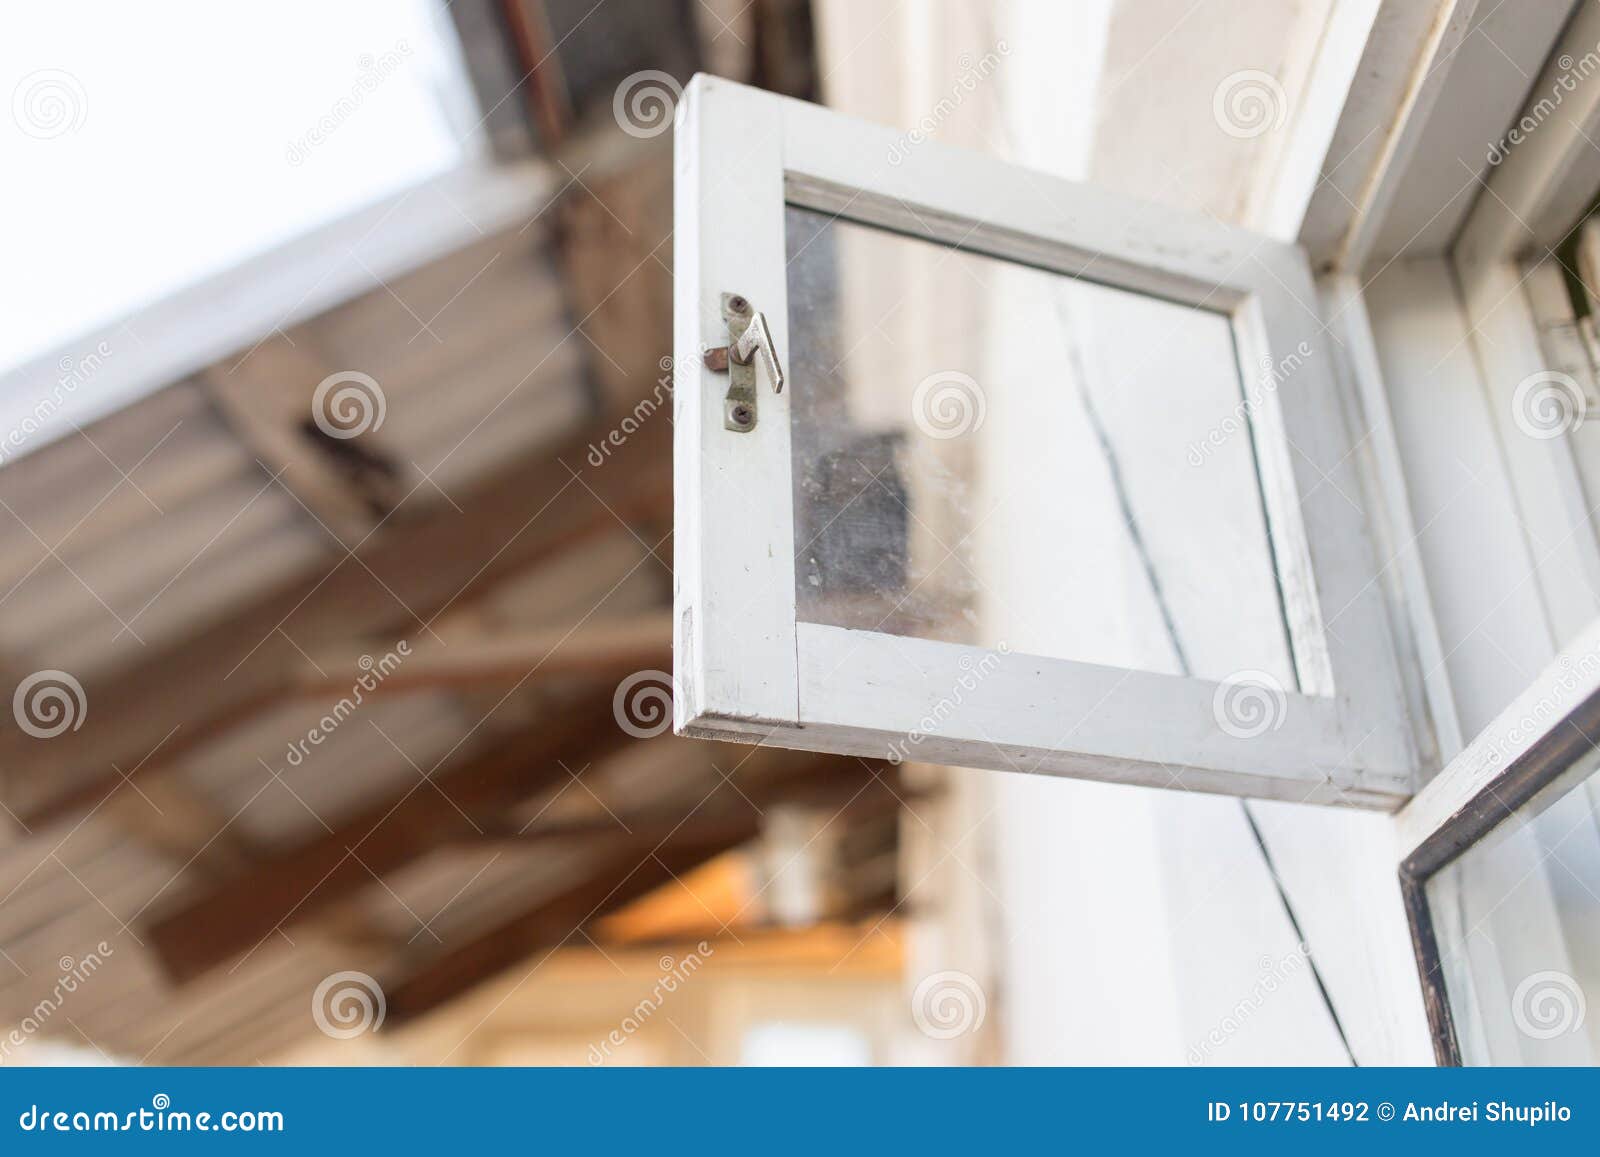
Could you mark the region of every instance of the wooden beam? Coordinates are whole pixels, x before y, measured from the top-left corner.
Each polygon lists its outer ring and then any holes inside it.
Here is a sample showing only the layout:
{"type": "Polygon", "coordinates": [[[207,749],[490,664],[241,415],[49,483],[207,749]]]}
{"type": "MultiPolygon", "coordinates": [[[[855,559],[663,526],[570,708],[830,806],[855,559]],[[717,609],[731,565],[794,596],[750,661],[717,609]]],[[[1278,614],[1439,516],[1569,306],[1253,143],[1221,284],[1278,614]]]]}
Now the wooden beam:
{"type": "Polygon", "coordinates": [[[565,136],[574,114],[557,48],[552,42],[548,17],[543,0],[503,0],[502,7],[517,64],[517,73],[522,75],[527,116],[537,128],[541,144],[546,151],[556,148],[565,136]]]}
{"type": "Polygon", "coordinates": [[[28,769],[4,786],[16,795],[7,804],[32,829],[96,805],[123,782],[110,765],[126,767],[134,777],[161,773],[178,759],[280,699],[302,660],[289,641],[393,632],[397,638],[417,630],[416,616],[427,617],[622,521],[659,517],[670,509],[670,422],[645,422],[596,469],[586,461],[591,446],[606,443],[618,419],[605,417],[556,447],[530,454],[526,465],[480,491],[457,499],[463,512],[447,509],[423,520],[388,525],[356,555],[311,572],[255,606],[234,612],[226,632],[205,629],[133,669],[84,680],[92,708],[81,728],[42,745],[13,732],[0,734],[0,766],[28,769]]]}
{"type": "Polygon", "coordinates": [[[484,114],[482,128],[497,162],[524,158],[535,153],[534,134],[522,103],[505,98],[519,87],[527,71],[507,33],[507,20],[501,0],[456,0],[447,7],[461,45],[461,51],[479,106],[490,111],[484,114]]]}
{"type": "Polygon", "coordinates": [[[259,846],[191,786],[173,777],[149,780],[135,792],[118,793],[108,804],[104,812],[120,829],[172,860],[181,871],[194,870],[216,878],[243,871],[263,853],[259,846]]]}
{"type": "Polygon", "coordinates": [[[278,335],[259,344],[249,357],[229,371],[213,366],[199,377],[220,414],[261,465],[324,526],[349,548],[362,540],[375,527],[377,504],[358,490],[302,432],[302,427],[313,411],[312,392],[330,371],[304,348],[278,335]]]}
{"type": "MultiPolygon", "coordinates": [[[[443,646],[426,639],[409,639],[411,653],[366,694],[366,698],[429,689],[461,689],[514,686],[535,675],[540,678],[575,675],[613,679],[643,669],[671,666],[671,615],[664,612],[615,620],[596,619],[579,626],[521,630],[490,636],[454,638],[447,635],[443,646]]],[[[343,693],[350,687],[351,673],[366,669],[375,655],[394,648],[392,643],[373,642],[366,646],[313,651],[297,683],[299,693],[343,693]]]]}
{"type": "Polygon", "coordinates": [[[688,817],[681,815],[619,813],[615,815],[558,820],[540,820],[526,827],[504,822],[484,823],[482,832],[458,833],[462,843],[487,843],[532,846],[564,841],[607,841],[609,845],[644,845],[651,847],[667,842],[701,842],[714,841],[730,830],[744,830],[743,817],[731,810],[719,809],[717,814],[688,817]]]}
{"type": "MultiPolygon", "coordinates": [[[[82,810],[98,807],[126,784],[138,780],[141,784],[178,765],[185,757],[280,702],[289,683],[287,664],[275,663],[269,671],[266,664],[252,677],[239,677],[237,693],[228,695],[226,704],[212,713],[187,723],[180,716],[164,736],[157,736],[142,755],[133,748],[106,763],[127,762],[127,774],[80,777],[39,801],[20,803],[12,809],[30,829],[58,822],[82,810]]],[[[176,705],[161,704],[165,713],[177,715],[176,705]]],[[[197,689],[196,698],[204,700],[204,692],[197,689]]],[[[71,733],[58,737],[65,740],[71,733]]]]}
{"type": "MultiPolygon", "coordinates": [[[[497,821],[484,821],[481,832],[458,832],[463,842],[497,842],[532,845],[564,840],[607,838],[634,843],[647,842],[652,846],[665,841],[694,842],[715,841],[730,829],[742,825],[742,814],[751,809],[742,801],[735,807],[702,807],[689,816],[659,808],[646,812],[621,811],[598,816],[567,819],[538,819],[526,825],[497,821]]],[[[853,761],[839,760],[811,784],[773,793],[764,803],[800,803],[821,808],[836,808],[839,821],[849,823],[892,814],[900,805],[933,798],[936,793],[926,790],[896,790],[891,783],[876,783],[852,773],[853,761]]]]}
{"type": "Polygon", "coordinates": [[[378,878],[472,829],[462,814],[502,806],[566,779],[564,764],[575,766],[601,758],[632,740],[615,725],[608,695],[576,711],[544,721],[484,755],[463,759],[431,776],[434,787],[412,786],[396,799],[386,799],[341,823],[338,827],[182,906],[155,917],[144,935],[174,981],[184,982],[252,948],[280,927],[300,921],[340,899],[367,888],[378,878]],[[455,806],[440,800],[441,790],[455,806]]]}

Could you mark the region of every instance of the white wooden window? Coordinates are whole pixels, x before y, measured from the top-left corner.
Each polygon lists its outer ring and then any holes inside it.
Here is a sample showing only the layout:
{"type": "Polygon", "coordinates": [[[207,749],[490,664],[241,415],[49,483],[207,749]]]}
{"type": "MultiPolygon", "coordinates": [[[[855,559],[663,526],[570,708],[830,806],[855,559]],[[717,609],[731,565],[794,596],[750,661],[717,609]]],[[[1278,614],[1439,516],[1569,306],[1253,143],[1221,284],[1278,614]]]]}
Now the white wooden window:
{"type": "Polygon", "coordinates": [[[676,170],[676,728],[688,734],[828,751],[1391,810],[1412,793],[1417,772],[1412,735],[1324,323],[1305,254],[1268,238],[919,139],[725,81],[697,77],[678,109],[676,170]],[[1259,635],[1260,658],[1213,670],[1174,628],[1162,657],[1118,638],[1130,599],[1170,629],[1181,601],[1187,630],[1259,635]],[[985,561],[1000,552],[1020,571],[1041,543],[1039,581],[1061,583],[1050,621],[1007,622],[1005,593],[990,589],[985,561]],[[1147,436],[1109,447],[1108,421],[1143,416],[1147,436]],[[1152,373],[1130,370],[1123,355],[1157,343],[1167,352],[1152,373]],[[1081,386],[1097,376],[1116,382],[1111,420],[1081,386]],[[1076,535],[1111,518],[1123,527],[1117,543],[1076,535]],[[1027,522],[1007,515],[1019,494],[1032,494],[1027,522]],[[1158,542],[1142,533],[1151,516],[1164,520],[1158,542]]]}
{"type": "MultiPolygon", "coordinates": [[[[677,362],[684,368],[677,400],[677,729],[690,735],[1245,795],[1394,808],[1413,788],[1413,748],[1328,346],[1305,256],[1294,246],[859,122],[812,105],[699,76],[680,107],[677,135],[677,362]],[[1053,443],[1065,379],[1094,370],[1038,363],[1039,347],[1078,349],[1031,305],[1054,294],[1102,294],[1079,310],[1134,341],[1179,341],[1166,385],[1143,403],[1158,412],[1212,389],[1214,433],[1168,443],[1152,468],[1167,499],[1184,502],[1206,531],[1206,493],[1225,503],[1257,501],[1268,582],[1233,586],[1238,573],[1201,573],[1193,583],[1225,632],[1230,611],[1270,602],[1294,664],[1278,678],[1266,664],[1219,672],[1186,671],[1181,644],[1167,670],[1120,664],[1103,639],[1087,656],[986,633],[986,608],[962,602],[969,591],[913,561],[912,536],[961,538],[970,557],[1020,565],[1026,538],[1074,532],[1074,518],[987,535],[983,524],[1020,488],[1061,485],[1061,509],[1076,509],[1074,453],[1053,443]],[[924,349],[881,333],[885,318],[844,328],[837,268],[852,261],[870,282],[899,246],[927,246],[921,276],[889,287],[896,299],[924,288],[933,337],[982,327],[982,382],[972,363],[929,371],[924,349]],[[987,493],[948,494],[961,470],[944,457],[906,468],[894,443],[977,425],[1005,402],[1006,428],[972,446],[987,493]],[[913,412],[894,429],[837,415],[908,395],[913,412]],[[1203,469],[1214,445],[1246,460],[1251,494],[1203,469]],[[749,368],[711,355],[754,315],[749,368]],[[918,585],[945,587],[920,616],[889,623],[918,585]],[[994,463],[1023,455],[1036,470],[1021,482],[995,479],[994,463]],[[869,502],[883,517],[856,519],[858,502],[869,502]],[[845,338],[871,357],[842,358],[845,338]]],[[[1198,541],[1170,558],[1183,584],[1193,558],[1218,555],[1218,541],[1198,541]]],[[[1059,619],[1094,619],[1100,608],[1064,598],[1059,619]]]]}
{"type": "MultiPolygon", "coordinates": [[[[1420,793],[1391,818],[1250,807],[1358,1060],[1413,1063],[1430,1034],[1441,1061],[1593,1064],[1600,1039],[1584,999],[1600,985],[1594,810],[1600,795],[1600,643],[1594,503],[1594,321],[1568,299],[1574,270],[1597,269],[1593,234],[1569,249],[1600,184],[1600,88],[1580,83],[1600,34],[1596,7],[1543,1],[1520,7],[1380,4],[1362,58],[1319,69],[1333,133],[1264,220],[1312,247],[1322,305],[1314,305],[1297,249],[714,82],[696,84],[680,111],[678,268],[680,377],[678,727],[723,738],[1273,796],[1393,806],[1416,785],[1420,793]],[[1087,478],[1056,395],[1077,386],[1036,343],[1067,338],[1089,353],[1160,343],[1175,309],[1187,311],[1182,394],[1154,392],[1161,413],[1224,389],[1211,318],[1224,318],[1247,401],[1248,441],[1276,589],[1233,601],[1280,608],[1289,663],[1215,663],[1216,654],[1253,654],[1262,620],[1218,602],[1209,629],[1250,635],[1237,647],[1176,647],[1172,663],[1104,651],[1108,633],[1076,631],[1125,607],[1061,598],[1062,633],[1024,631],[955,583],[896,616],[881,612],[936,572],[918,546],[974,543],[964,565],[999,555],[1041,589],[1055,578],[1032,564],[1062,557],[961,508],[1019,460],[1044,460],[1057,483],[1087,478]],[[907,470],[907,397],[931,369],[967,372],[987,410],[981,432],[907,470]],[[776,364],[739,372],[756,408],[748,429],[726,429],[730,375],[697,359],[730,341],[721,303],[732,292],[767,320],[776,364]],[[1283,685],[1285,709],[1251,739],[1217,703],[1260,674],[1283,685]],[[1255,402],[1253,371],[1278,365],[1304,339],[1318,354],[1255,402]],[[905,511],[879,496],[866,518],[854,500],[863,476],[888,478],[905,511]],[[963,366],[945,330],[982,329],[985,357],[963,366]],[[915,326],[859,308],[875,291],[921,317],[915,326]],[[811,549],[820,514],[845,526],[829,552],[811,549]],[[1040,321],[1043,298],[1067,298],[1078,317],[1040,321]],[[1359,437],[1353,447],[1332,396],[1343,387],[1359,437]],[[1398,630],[1390,643],[1377,593],[1383,584],[1398,630]]],[[[1174,521],[1193,520],[1203,544],[1245,500],[1236,439],[1217,453],[1226,471],[1165,472],[1157,452],[1176,421],[1156,423],[1123,489],[1149,531],[1149,476],[1174,521]]],[[[1259,543],[1241,535],[1231,571],[1199,548],[1174,569],[1156,526],[1140,564],[1208,590],[1219,574],[1259,578],[1259,543]]],[[[1322,146],[1299,95],[1294,146],[1309,157],[1322,146]]],[[[1178,638],[1195,629],[1177,582],[1167,588],[1178,638]]],[[[1134,586],[1138,569],[1096,540],[1092,553],[1134,586]]],[[[1034,539],[1073,539],[1044,521],[1034,539]]],[[[1048,493],[1073,506],[1079,493],[1059,484],[1048,493]]]]}

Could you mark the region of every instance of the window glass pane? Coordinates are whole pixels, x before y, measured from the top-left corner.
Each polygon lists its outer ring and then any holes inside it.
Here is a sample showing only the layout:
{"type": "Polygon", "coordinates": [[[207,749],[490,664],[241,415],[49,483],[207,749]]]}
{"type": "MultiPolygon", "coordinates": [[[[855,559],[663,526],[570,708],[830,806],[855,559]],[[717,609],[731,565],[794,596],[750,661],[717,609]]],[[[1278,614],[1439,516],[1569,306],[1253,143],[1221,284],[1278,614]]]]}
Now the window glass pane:
{"type": "Polygon", "coordinates": [[[1588,1008],[1590,997],[1600,996],[1600,772],[1600,754],[1592,752],[1560,782],[1586,777],[1510,817],[1427,881],[1427,899],[1458,1043],[1464,1063],[1508,1065],[1593,1065],[1600,1061],[1600,1011],[1588,1008]]]}
{"type": "MultiPolygon", "coordinates": [[[[1243,669],[1265,671],[1292,689],[1292,670],[1231,323],[1224,314],[1158,300],[792,207],[787,212],[798,618],[803,621],[1141,669],[1221,678],[1243,669]]],[[[1277,387],[1297,364],[1291,356],[1276,380],[1252,381],[1252,392],[1277,387]]]]}

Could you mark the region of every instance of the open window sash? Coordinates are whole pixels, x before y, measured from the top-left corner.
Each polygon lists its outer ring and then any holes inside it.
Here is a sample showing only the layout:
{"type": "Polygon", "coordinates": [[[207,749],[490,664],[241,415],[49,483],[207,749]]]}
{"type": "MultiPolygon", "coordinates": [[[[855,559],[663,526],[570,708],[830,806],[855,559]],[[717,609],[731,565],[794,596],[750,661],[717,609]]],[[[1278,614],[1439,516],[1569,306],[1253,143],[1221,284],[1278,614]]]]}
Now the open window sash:
{"type": "MultiPolygon", "coordinates": [[[[1301,249],[1222,224],[884,129],[804,103],[701,75],[686,89],[676,129],[675,323],[676,393],[675,727],[684,734],[884,758],[1032,772],[1248,796],[1394,810],[1412,793],[1417,761],[1374,548],[1366,530],[1355,457],[1309,265],[1301,249]],[[1004,646],[819,620],[797,593],[797,494],[793,448],[818,352],[792,344],[817,340],[816,317],[794,324],[800,254],[793,252],[796,220],[812,228],[858,229],[1004,262],[1006,268],[1211,313],[1222,319],[1241,382],[1292,360],[1293,374],[1251,395],[1241,414],[1289,660],[1282,679],[1247,670],[1211,678],[1033,652],[1024,638],[1004,646]]],[[[883,477],[865,452],[846,465],[883,477]]],[[[1061,616],[1094,615],[1093,607],[1061,606],[1061,616]]]]}

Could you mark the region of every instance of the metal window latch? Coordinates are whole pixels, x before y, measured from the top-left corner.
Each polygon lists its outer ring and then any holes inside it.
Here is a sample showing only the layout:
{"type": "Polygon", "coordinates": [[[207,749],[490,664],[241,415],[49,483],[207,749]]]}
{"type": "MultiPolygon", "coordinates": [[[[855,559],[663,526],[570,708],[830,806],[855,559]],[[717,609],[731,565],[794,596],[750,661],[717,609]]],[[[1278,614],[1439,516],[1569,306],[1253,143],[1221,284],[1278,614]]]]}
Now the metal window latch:
{"type": "Polygon", "coordinates": [[[757,425],[756,354],[761,354],[771,379],[774,393],[782,393],[784,376],[764,313],[754,310],[748,300],[739,295],[723,293],[721,301],[723,317],[728,327],[730,345],[707,350],[704,363],[715,372],[729,372],[730,381],[724,404],[724,429],[736,432],[750,432],[757,425]]]}

